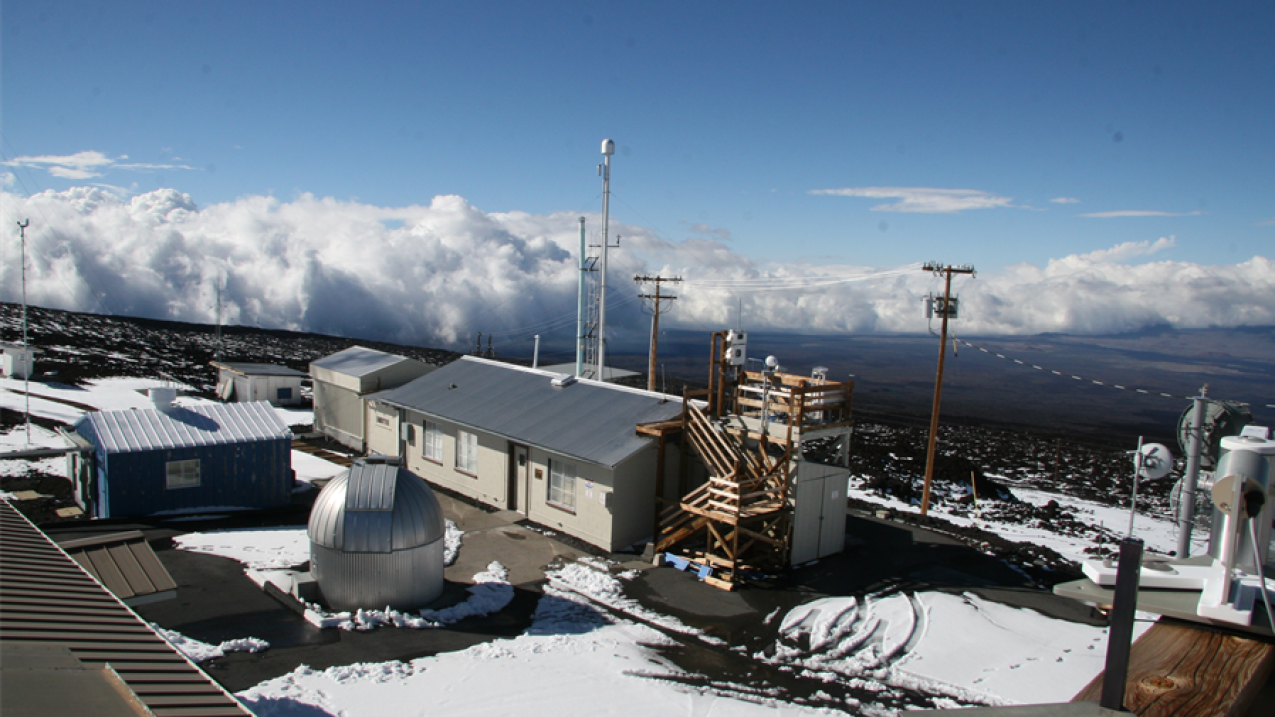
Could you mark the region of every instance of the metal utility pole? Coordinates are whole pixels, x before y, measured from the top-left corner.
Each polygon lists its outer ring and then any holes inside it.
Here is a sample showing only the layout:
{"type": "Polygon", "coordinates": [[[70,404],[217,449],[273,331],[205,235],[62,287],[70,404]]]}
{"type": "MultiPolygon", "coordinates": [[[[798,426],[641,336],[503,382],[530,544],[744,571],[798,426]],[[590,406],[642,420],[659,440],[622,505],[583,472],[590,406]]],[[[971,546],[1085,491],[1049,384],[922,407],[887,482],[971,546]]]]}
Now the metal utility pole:
{"type": "Polygon", "coordinates": [[[1176,558],[1182,560],[1190,556],[1197,486],[1203,442],[1203,423],[1208,406],[1208,387],[1206,383],[1200,390],[1199,396],[1193,397],[1192,418],[1187,449],[1187,463],[1179,496],[1178,521],[1178,540],[1176,558]]]}
{"type": "Polygon", "coordinates": [[[606,349],[605,325],[606,321],[607,261],[609,214],[609,189],[610,161],[615,151],[614,140],[604,139],[601,146],[601,151],[604,156],[604,162],[600,165],[599,170],[603,178],[603,220],[600,269],[601,275],[599,320],[598,325],[597,380],[605,381],[604,373],[606,349]]]}
{"type": "Polygon", "coordinates": [[[638,276],[633,279],[639,283],[653,282],[656,286],[655,295],[639,294],[638,298],[653,300],[652,323],[649,357],[648,378],[648,391],[655,391],[655,381],[659,317],[661,310],[660,302],[664,300],[671,301],[676,300],[677,296],[661,295],[660,291],[662,282],[679,282],[683,280],[679,277],[668,278],[660,277],[638,276]]]}
{"type": "Polygon", "coordinates": [[[934,465],[939,417],[948,323],[949,317],[954,314],[951,296],[951,283],[953,274],[967,274],[972,275],[976,272],[971,264],[957,267],[949,265],[945,267],[936,262],[927,262],[922,269],[946,276],[943,304],[940,312],[942,316],[940,348],[927,451],[926,468],[921,506],[921,516],[927,515],[934,465]]]}
{"type": "Polygon", "coordinates": [[[29,376],[32,369],[28,364],[33,364],[33,360],[28,343],[28,324],[26,286],[25,235],[25,230],[29,225],[29,218],[16,223],[20,230],[22,301],[22,335],[23,353],[22,357],[24,380],[25,410],[25,424],[26,444],[31,445],[29,376]]]}

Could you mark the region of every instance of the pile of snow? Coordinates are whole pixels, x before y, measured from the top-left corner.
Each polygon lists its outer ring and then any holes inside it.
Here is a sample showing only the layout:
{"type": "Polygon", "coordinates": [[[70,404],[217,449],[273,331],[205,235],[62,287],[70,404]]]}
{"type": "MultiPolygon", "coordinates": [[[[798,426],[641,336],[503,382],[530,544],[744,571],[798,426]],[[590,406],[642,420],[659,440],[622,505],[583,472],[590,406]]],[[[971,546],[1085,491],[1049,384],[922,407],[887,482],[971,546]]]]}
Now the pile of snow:
{"type": "Polygon", "coordinates": [[[317,627],[364,631],[384,626],[418,629],[443,627],[471,617],[483,617],[500,611],[512,601],[514,591],[508,580],[508,569],[495,560],[488,565],[486,571],[474,575],[474,585],[468,588],[469,598],[461,603],[441,610],[421,609],[416,616],[387,607],[382,610],[374,609],[363,609],[333,613],[325,612],[321,606],[307,603],[304,615],[306,620],[317,627]]]}
{"type": "MultiPolygon", "coordinates": [[[[691,635],[698,635],[708,641],[717,641],[699,630],[688,626],[675,618],[650,611],[635,600],[625,597],[622,582],[609,572],[609,565],[602,560],[583,558],[578,562],[569,563],[545,572],[550,585],[560,591],[571,591],[608,608],[671,631],[691,635]]],[[[631,577],[630,573],[620,577],[631,577]]]]}
{"type": "Polygon", "coordinates": [[[199,663],[222,656],[226,653],[233,652],[246,652],[255,653],[264,651],[270,647],[269,642],[253,637],[243,638],[225,641],[215,646],[184,635],[176,631],[165,629],[151,622],[152,629],[168,642],[172,647],[180,652],[193,662],[199,663]]]}

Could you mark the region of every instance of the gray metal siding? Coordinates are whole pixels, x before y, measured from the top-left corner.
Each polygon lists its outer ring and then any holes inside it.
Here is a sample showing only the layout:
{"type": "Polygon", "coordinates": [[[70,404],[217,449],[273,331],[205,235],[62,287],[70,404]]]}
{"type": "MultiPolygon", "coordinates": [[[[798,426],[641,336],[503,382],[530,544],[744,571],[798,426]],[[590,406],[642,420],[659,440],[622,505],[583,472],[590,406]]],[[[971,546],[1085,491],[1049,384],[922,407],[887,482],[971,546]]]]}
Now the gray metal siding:
{"type": "Polygon", "coordinates": [[[440,596],[444,587],[443,542],[441,538],[432,543],[408,549],[381,553],[348,553],[315,544],[311,544],[311,573],[318,582],[328,607],[337,610],[354,610],[360,608],[380,609],[389,606],[403,611],[423,607],[440,596]]]}
{"type": "Polygon", "coordinates": [[[311,545],[311,570],[330,609],[382,608],[388,605],[401,609],[418,608],[436,599],[443,590],[443,551],[445,530],[442,509],[429,486],[422,479],[408,471],[392,464],[370,464],[359,461],[346,474],[333,479],[315,500],[307,530],[311,545]]]}
{"type": "MultiPolygon", "coordinates": [[[[433,542],[442,538],[445,531],[442,509],[426,482],[411,472],[395,466],[356,463],[349,472],[332,480],[314,501],[308,526],[308,534],[312,543],[334,549],[360,552],[402,550],[433,542]],[[374,474],[365,470],[369,468],[393,468],[398,479],[392,497],[392,510],[349,510],[349,488],[352,476],[355,484],[363,482],[361,476],[374,474]]],[[[355,485],[355,493],[366,493],[355,485]]]]}

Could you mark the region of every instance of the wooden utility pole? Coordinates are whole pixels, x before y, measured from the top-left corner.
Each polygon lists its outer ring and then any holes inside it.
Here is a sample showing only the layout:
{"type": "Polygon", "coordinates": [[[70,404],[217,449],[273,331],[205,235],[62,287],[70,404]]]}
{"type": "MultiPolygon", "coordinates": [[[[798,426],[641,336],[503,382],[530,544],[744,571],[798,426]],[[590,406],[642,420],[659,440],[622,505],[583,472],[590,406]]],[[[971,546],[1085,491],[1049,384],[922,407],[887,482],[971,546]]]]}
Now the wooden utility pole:
{"type": "Polygon", "coordinates": [[[648,391],[655,391],[656,383],[656,365],[658,334],[659,317],[661,310],[660,302],[664,300],[671,301],[676,300],[677,296],[661,295],[661,283],[666,282],[679,282],[683,280],[679,277],[668,278],[660,277],[637,276],[633,279],[640,284],[652,281],[656,287],[654,295],[638,294],[639,298],[653,300],[652,324],[649,354],[648,383],[648,391]]]}
{"type": "Polygon", "coordinates": [[[952,274],[975,274],[974,266],[968,265],[956,267],[949,265],[945,267],[936,262],[927,262],[922,269],[945,276],[945,290],[941,307],[935,302],[934,311],[942,315],[940,348],[927,451],[926,468],[921,506],[921,516],[927,515],[934,466],[939,419],[942,382],[945,359],[945,350],[949,317],[955,317],[955,308],[951,295],[952,274]]]}

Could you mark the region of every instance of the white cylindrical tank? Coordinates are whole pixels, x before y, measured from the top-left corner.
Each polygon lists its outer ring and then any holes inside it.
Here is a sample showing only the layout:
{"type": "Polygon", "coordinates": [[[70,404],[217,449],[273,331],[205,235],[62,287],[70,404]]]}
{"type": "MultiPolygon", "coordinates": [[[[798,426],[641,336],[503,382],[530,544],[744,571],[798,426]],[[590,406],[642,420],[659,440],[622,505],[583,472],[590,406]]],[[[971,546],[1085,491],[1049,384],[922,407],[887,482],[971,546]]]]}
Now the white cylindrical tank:
{"type": "Polygon", "coordinates": [[[311,554],[311,571],[329,608],[340,610],[392,607],[403,611],[422,607],[435,600],[444,590],[444,524],[441,507],[426,481],[393,463],[358,460],[347,473],[332,480],[315,500],[308,526],[311,554]]]}
{"type": "MultiPolygon", "coordinates": [[[[1221,454],[1214,474],[1217,482],[1232,476],[1240,480],[1251,479],[1259,485],[1265,497],[1259,515],[1253,517],[1259,554],[1255,555],[1248,526],[1243,526],[1243,533],[1236,542],[1236,566],[1250,575],[1257,574],[1258,563],[1269,564],[1272,520],[1275,515],[1275,503],[1271,491],[1275,484],[1275,441],[1255,436],[1240,435],[1221,438],[1221,454]]],[[[1224,532],[1227,521],[1219,509],[1214,505],[1209,554],[1216,559],[1223,559],[1224,532]]]]}

